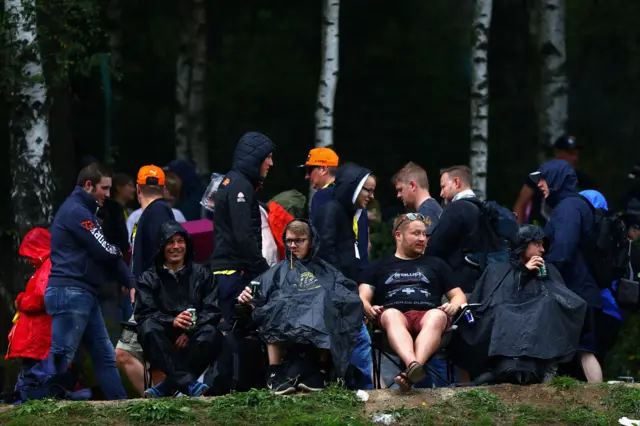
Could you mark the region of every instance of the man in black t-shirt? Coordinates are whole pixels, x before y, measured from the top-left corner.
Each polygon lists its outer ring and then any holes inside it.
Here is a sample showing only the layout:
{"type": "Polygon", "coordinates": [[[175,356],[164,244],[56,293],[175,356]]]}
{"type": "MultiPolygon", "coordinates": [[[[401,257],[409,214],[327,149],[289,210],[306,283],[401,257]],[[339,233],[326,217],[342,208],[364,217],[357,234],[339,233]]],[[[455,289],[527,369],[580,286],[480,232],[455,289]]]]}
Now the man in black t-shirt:
{"type": "MultiPolygon", "coordinates": [[[[535,183],[527,175],[513,209],[517,215],[519,223],[528,223],[540,226],[544,226],[549,218],[552,209],[546,205],[544,196],[535,183]]],[[[566,161],[571,164],[575,171],[578,181],[578,191],[590,189],[596,189],[595,185],[591,179],[585,174],[576,169],[582,145],[572,136],[561,136],[554,142],[555,155],[555,159],[561,159],[566,161]]]]}
{"type": "Polygon", "coordinates": [[[416,213],[410,213],[399,216],[394,223],[393,229],[396,242],[396,254],[390,258],[379,261],[363,272],[360,282],[359,291],[366,314],[370,319],[378,321],[380,325],[386,332],[391,346],[408,368],[395,379],[398,385],[406,388],[422,380],[425,376],[424,365],[439,347],[441,335],[449,325],[449,317],[453,316],[466,301],[466,297],[458,285],[453,282],[452,271],[445,261],[433,256],[423,256],[427,241],[426,226],[423,215],[416,213]],[[450,302],[440,306],[441,300],[445,293],[450,302]]]}

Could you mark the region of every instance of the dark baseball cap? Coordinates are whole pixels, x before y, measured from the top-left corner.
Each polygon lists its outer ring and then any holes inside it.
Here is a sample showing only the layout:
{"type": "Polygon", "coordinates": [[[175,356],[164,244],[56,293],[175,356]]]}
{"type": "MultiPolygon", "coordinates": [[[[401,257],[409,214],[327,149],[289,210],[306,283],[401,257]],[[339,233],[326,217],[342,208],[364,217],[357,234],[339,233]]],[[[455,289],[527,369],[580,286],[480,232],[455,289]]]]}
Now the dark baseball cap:
{"type": "Polygon", "coordinates": [[[554,143],[554,148],[558,150],[581,149],[582,145],[578,143],[577,139],[573,136],[567,135],[563,135],[557,139],[554,143]]]}

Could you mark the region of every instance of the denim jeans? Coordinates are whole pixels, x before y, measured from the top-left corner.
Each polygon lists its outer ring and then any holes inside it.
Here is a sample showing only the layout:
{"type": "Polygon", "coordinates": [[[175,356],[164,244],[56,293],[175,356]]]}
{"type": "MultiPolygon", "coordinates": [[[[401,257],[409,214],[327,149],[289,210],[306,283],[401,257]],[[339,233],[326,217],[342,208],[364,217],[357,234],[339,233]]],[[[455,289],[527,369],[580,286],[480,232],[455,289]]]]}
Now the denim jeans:
{"type": "Polygon", "coordinates": [[[357,341],[356,346],[350,360],[351,365],[353,365],[357,371],[356,377],[354,383],[350,383],[351,387],[359,389],[368,390],[373,388],[372,373],[373,365],[371,355],[371,339],[369,333],[365,324],[363,324],[361,329],[357,336],[357,341]]]}
{"type": "Polygon", "coordinates": [[[52,338],[51,353],[55,361],[56,374],[64,374],[72,361],[80,343],[84,344],[93,362],[95,373],[101,389],[108,400],[126,399],[126,394],[116,365],[114,348],[109,339],[97,297],[87,290],[77,287],[48,287],[45,294],[45,305],[48,314],[52,316],[52,338]]]}

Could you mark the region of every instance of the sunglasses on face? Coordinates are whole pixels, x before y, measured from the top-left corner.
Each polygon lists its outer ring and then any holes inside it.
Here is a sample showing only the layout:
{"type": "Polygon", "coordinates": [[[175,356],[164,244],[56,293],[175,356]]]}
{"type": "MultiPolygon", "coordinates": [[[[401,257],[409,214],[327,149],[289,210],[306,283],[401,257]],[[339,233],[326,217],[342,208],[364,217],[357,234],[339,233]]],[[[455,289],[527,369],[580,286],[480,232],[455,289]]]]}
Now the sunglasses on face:
{"type": "Polygon", "coordinates": [[[405,216],[398,224],[395,229],[394,232],[398,230],[399,228],[403,223],[418,220],[425,222],[425,218],[422,214],[418,213],[409,213],[405,215],[405,216]]]}

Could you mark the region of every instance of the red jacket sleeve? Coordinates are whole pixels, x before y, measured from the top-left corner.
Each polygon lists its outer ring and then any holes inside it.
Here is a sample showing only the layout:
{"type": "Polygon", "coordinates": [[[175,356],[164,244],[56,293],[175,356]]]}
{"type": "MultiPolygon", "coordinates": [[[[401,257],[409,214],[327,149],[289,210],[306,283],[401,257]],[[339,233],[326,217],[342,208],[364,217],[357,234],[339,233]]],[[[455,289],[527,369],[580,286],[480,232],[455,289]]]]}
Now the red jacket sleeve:
{"type": "Polygon", "coordinates": [[[46,312],[44,301],[44,297],[51,267],[51,263],[48,258],[43,265],[38,269],[27,285],[26,291],[24,293],[20,293],[17,298],[17,305],[18,311],[33,314],[44,312],[46,312]]]}

